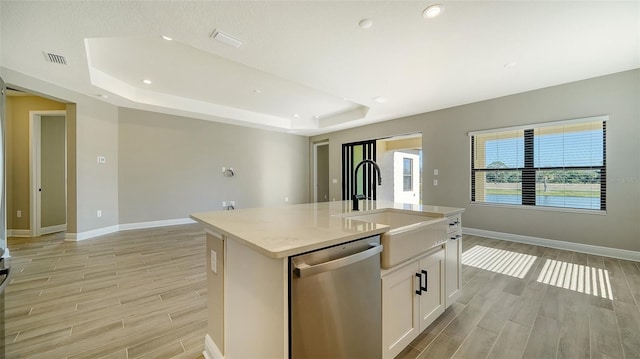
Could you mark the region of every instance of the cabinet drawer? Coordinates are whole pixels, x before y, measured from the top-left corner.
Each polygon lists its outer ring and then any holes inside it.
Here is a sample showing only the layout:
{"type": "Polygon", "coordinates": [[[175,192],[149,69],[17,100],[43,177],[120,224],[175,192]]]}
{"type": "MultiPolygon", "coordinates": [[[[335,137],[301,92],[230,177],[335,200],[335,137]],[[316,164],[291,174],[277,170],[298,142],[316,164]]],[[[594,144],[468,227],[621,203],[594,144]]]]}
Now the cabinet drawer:
{"type": "Polygon", "coordinates": [[[450,216],[447,217],[448,223],[448,228],[447,232],[449,233],[454,232],[460,230],[462,225],[461,222],[461,216],[462,215],[459,214],[450,216]]]}
{"type": "Polygon", "coordinates": [[[447,233],[447,240],[458,240],[462,239],[462,230],[459,229],[459,230],[453,232],[447,233]]]}

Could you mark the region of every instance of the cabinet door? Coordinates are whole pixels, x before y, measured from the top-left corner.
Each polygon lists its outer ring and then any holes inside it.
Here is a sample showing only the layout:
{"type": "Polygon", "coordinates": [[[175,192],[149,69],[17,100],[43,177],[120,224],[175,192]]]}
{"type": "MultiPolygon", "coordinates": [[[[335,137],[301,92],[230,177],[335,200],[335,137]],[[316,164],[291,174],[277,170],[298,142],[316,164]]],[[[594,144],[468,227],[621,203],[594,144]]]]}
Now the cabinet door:
{"type": "Polygon", "coordinates": [[[444,312],[445,308],[445,293],[444,284],[445,262],[445,250],[443,249],[420,260],[419,264],[420,272],[424,277],[421,281],[422,288],[418,297],[420,314],[419,321],[420,332],[427,328],[436,318],[444,312]]]}
{"type": "Polygon", "coordinates": [[[383,318],[382,322],[383,332],[383,358],[393,358],[408,345],[419,334],[418,311],[418,301],[414,300],[419,285],[418,282],[419,278],[415,274],[420,272],[417,261],[408,265],[382,277],[382,312],[383,318]]]}
{"type": "Polygon", "coordinates": [[[446,279],[445,286],[447,296],[446,297],[446,306],[449,307],[454,302],[455,302],[461,293],[462,282],[461,271],[462,238],[462,232],[460,231],[454,233],[448,234],[446,245],[446,250],[445,259],[446,263],[445,274],[446,279]]]}

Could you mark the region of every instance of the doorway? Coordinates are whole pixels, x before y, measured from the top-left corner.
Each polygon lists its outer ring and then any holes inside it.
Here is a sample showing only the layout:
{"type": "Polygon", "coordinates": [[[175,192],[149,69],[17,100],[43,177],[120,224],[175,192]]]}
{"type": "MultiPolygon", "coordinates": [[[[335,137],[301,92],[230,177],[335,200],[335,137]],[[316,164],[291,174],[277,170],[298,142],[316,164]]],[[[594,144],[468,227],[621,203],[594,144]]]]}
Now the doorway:
{"type": "Polygon", "coordinates": [[[67,185],[66,140],[66,111],[30,111],[30,212],[30,235],[33,237],[67,230],[67,185]]]}
{"type": "Polygon", "coordinates": [[[377,157],[377,140],[364,141],[342,144],[342,171],[343,175],[342,192],[342,200],[350,200],[353,195],[364,195],[365,199],[377,200],[377,185],[373,181],[375,175],[373,166],[365,166],[355,175],[355,169],[363,160],[371,160],[375,162],[377,157]]]}
{"type": "Polygon", "coordinates": [[[315,171],[313,180],[314,180],[313,186],[314,190],[314,202],[329,202],[329,143],[328,141],[313,143],[314,165],[315,171]]]}
{"type": "Polygon", "coordinates": [[[367,198],[398,203],[415,204],[422,204],[423,192],[422,169],[423,158],[422,149],[422,134],[417,132],[412,134],[400,135],[359,142],[344,144],[342,161],[343,169],[343,200],[349,199],[352,191],[354,180],[358,180],[358,191],[366,194],[367,198]],[[357,179],[353,178],[353,167],[364,159],[373,159],[381,169],[382,185],[374,185],[374,174],[364,170],[364,174],[359,173],[357,179]],[[360,190],[361,186],[364,190],[360,190]]]}

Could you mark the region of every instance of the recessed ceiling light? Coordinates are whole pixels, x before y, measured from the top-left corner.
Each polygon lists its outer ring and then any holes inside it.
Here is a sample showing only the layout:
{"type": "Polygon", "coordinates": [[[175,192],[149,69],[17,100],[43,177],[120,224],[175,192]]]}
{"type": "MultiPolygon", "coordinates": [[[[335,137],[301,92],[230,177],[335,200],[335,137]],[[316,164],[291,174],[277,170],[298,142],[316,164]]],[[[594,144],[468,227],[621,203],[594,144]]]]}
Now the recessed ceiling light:
{"type": "Polygon", "coordinates": [[[253,92],[257,94],[261,94],[263,92],[259,89],[253,89],[253,92]]]}
{"type": "Polygon", "coordinates": [[[362,19],[359,23],[359,27],[363,29],[367,29],[371,28],[373,23],[371,19],[362,19]]]}
{"type": "Polygon", "coordinates": [[[293,115],[293,117],[298,118],[300,117],[300,115],[296,113],[296,114],[293,115]]]}
{"type": "Polygon", "coordinates": [[[147,79],[145,79],[141,81],[143,82],[143,83],[148,85],[152,84],[152,81],[147,79]]]}
{"type": "Polygon", "coordinates": [[[165,35],[160,36],[162,37],[162,39],[169,41],[170,41],[174,40],[170,37],[165,35]]]}
{"type": "Polygon", "coordinates": [[[428,6],[423,12],[423,17],[429,19],[435,18],[436,17],[440,15],[444,10],[444,6],[440,4],[433,4],[435,5],[428,6]]]}
{"type": "Polygon", "coordinates": [[[97,94],[96,96],[103,99],[107,99],[108,97],[108,95],[104,94],[97,94]]]}
{"type": "Polygon", "coordinates": [[[387,102],[387,99],[386,98],[381,96],[377,96],[377,97],[372,98],[372,100],[378,103],[383,103],[387,102]]]}

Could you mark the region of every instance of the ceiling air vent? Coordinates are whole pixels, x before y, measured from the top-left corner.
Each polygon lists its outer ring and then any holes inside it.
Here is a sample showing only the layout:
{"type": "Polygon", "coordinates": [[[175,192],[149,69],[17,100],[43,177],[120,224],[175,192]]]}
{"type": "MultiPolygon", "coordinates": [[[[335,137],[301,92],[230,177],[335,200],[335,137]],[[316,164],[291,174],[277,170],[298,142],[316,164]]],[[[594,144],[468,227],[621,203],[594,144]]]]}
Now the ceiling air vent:
{"type": "Polygon", "coordinates": [[[211,37],[224,44],[235,47],[235,48],[239,48],[244,45],[244,41],[241,40],[229,34],[222,31],[215,29],[211,35],[211,37]]]}
{"type": "Polygon", "coordinates": [[[55,54],[46,52],[44,52],[45,57],[48,62],[64,65],[68,65],[67,58],[62,55],[55,54]]]}

